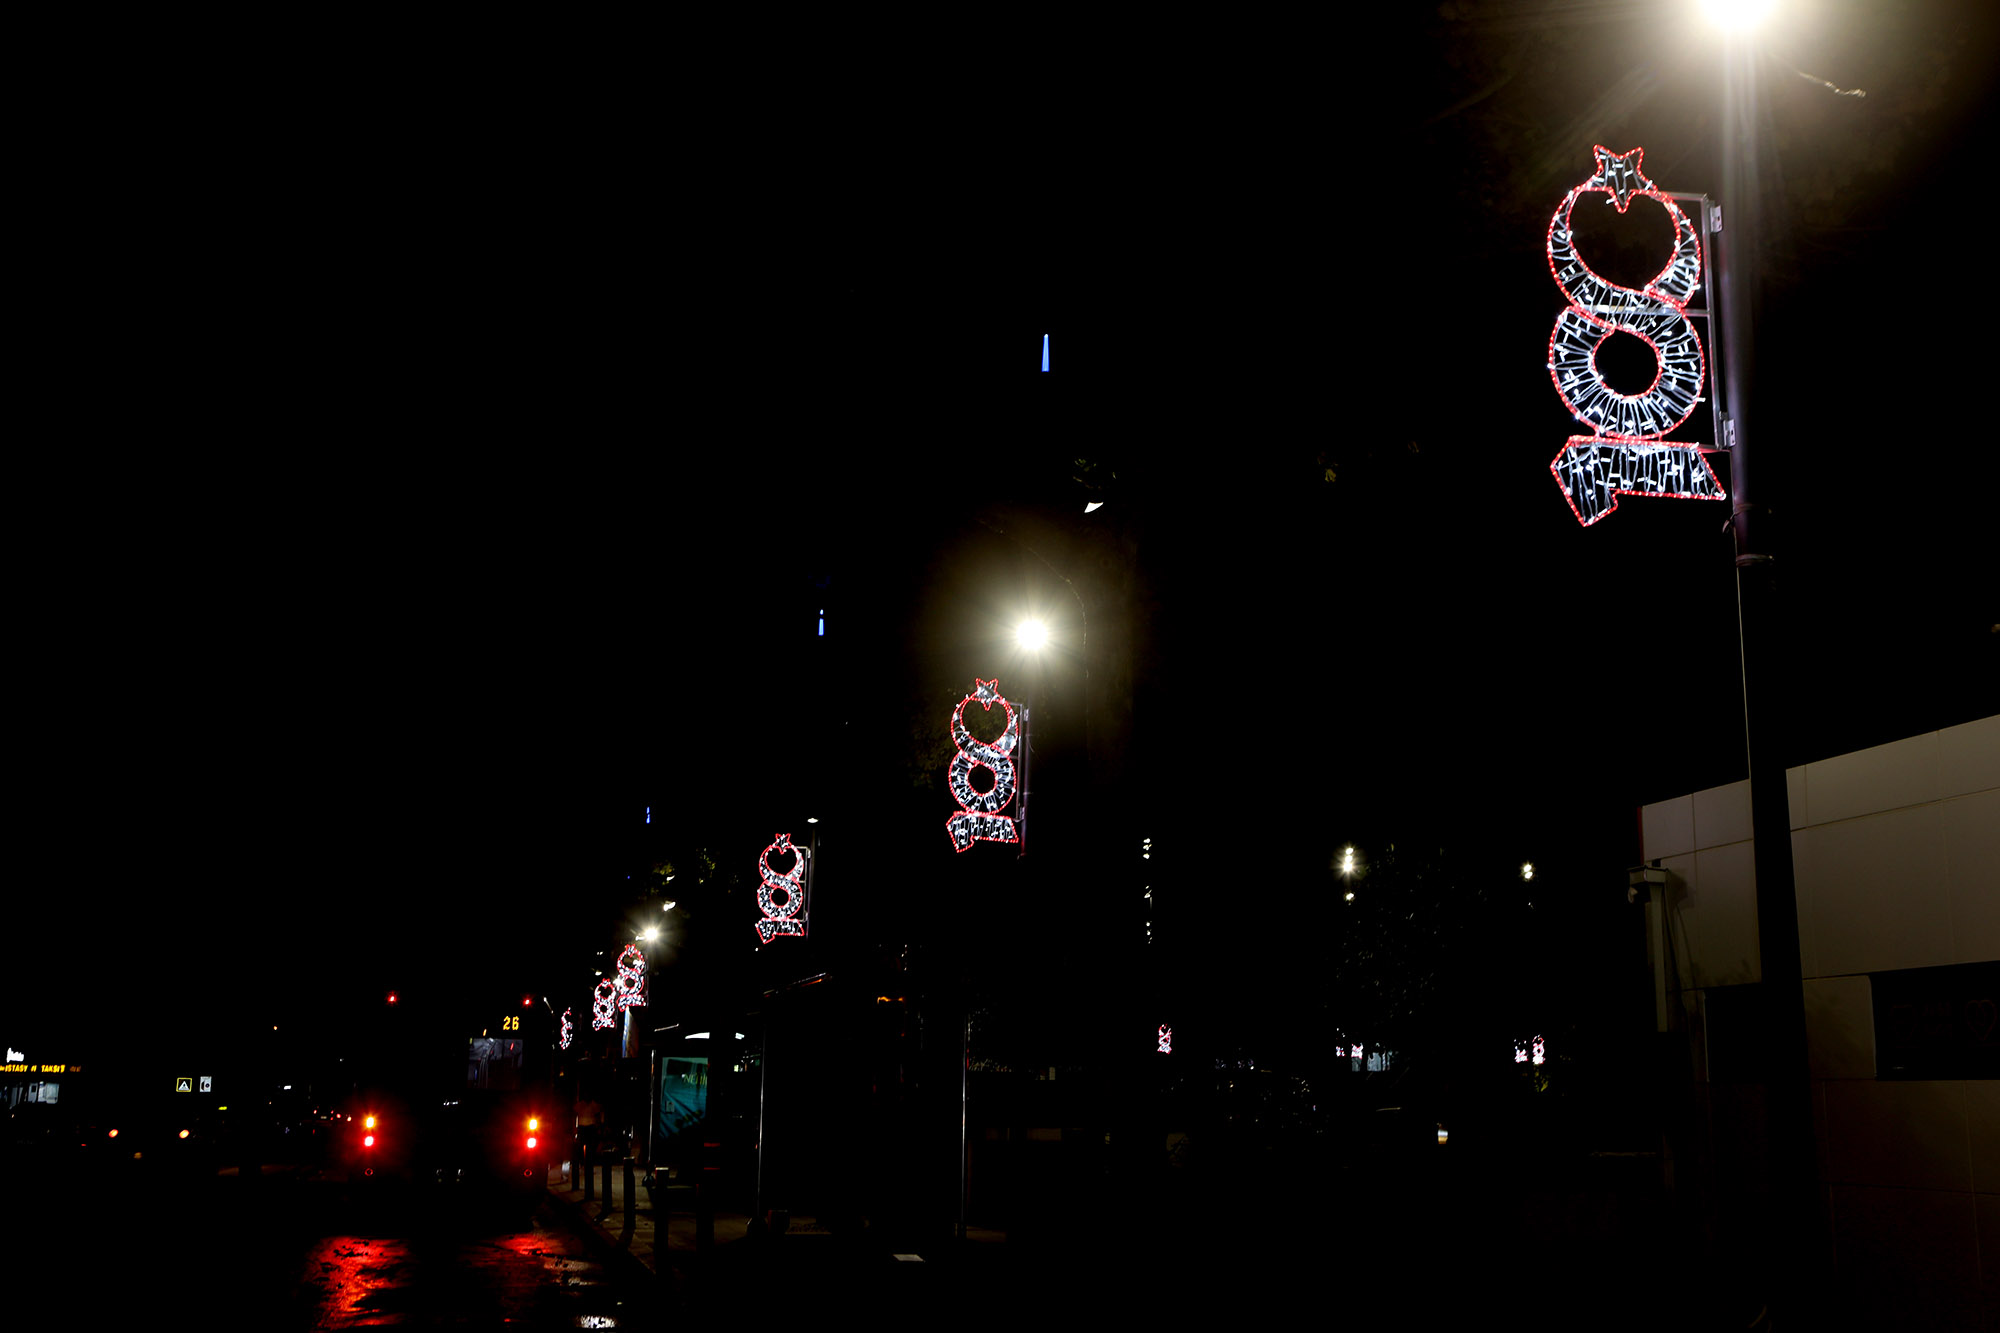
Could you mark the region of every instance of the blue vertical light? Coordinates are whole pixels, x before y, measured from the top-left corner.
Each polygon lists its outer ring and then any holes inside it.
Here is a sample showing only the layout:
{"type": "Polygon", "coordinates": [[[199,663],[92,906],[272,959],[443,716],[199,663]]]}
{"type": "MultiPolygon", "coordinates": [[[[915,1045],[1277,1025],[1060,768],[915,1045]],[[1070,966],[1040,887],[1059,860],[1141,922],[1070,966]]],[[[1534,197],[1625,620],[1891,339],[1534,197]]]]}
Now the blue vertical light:
{"type": "Polygon", "coordinates": [[[1044,373],[1049,371],[1049,335],[1045,333],[1043,343],[1041,369],[1044,373]]]}
{"type": "Polygon", "coordinates": [[[650,807],[646,807],[645,814],[645,823],[650,826],[650,807]]]}
{"type": "Polygon", "coordinates": [[[818,635],[823,637],[825,630],[825,614],[822,608],[819,613],[818,628],[818,635]]]}

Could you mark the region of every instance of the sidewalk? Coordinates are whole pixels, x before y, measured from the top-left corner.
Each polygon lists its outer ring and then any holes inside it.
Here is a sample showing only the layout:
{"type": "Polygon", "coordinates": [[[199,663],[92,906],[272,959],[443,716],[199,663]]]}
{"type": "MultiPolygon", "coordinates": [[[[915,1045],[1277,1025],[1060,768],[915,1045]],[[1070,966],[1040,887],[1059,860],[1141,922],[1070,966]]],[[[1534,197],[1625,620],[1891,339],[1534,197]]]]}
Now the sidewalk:
{"type": "Polygon", "coordinates": [[[663,1300],[686,1307],[756,1286],[767,1305],[782,1287],[800,1296],[896,1292],[913,1294],[961,1279],[969,1268],[987,1269],[1005,1255],[1005,1233],[970,1227],[965,1240],[940,1243],[932,1254],[895,1254],[864,1237],[835,1234],[810,1216],[779,1216],[770,1236],[753,1236],[748,1213],[718,1210],[713,1217],[713,1242],[706,1256],[698,1249],[694,1188],[674,1179],[649,1189],[643,1170],[635,1166],[629,1217],[625,1165],[613,1162],[607,1198],[602,1164],[594,1167],[591,1197],[586,1201],[582,1175],[567,1161],[549,1170],[546,1189],[551,1205],[593,1236],[609,1262],[636,1278],[653,1278],[663,1300]]]}
{"type": "MultiPolygon", "coordinates": [[[[633,1166],[631,1208],[627,1212],[627,1167],[621,1163],[610,1164],[608,1192],[603,1164],[593,1164],[591,1197],[587,1199],[578,1163],[563,1162],[550,1169],[546,1186],[551,1203],[593,1232],[617,1262],[633,1265],[678,1290],[684,1288],[691,1265],[698,1256],[694,1188],[676,1182],[662,1182],[663,1188],[647,1188],[644,1169],[633,1166]]],[[[714,1249],[740,1245],[746,1240],[750,1218],[745,1213],[717,1212],[713,1226],[714,1249]]]]}

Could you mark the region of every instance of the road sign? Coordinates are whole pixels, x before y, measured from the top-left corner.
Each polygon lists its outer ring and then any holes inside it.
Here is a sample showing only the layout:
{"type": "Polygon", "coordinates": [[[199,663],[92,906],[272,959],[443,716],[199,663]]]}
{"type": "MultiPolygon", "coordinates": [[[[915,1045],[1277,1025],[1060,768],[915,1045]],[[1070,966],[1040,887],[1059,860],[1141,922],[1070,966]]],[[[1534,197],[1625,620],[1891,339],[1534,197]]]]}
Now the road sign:
{"type": "Polygon", "coordinates": [[[193,1086],[191,1078],[183,1076],[178,1078],[177,1077],[175,1090],[178,1093],[184,1093],[191,1092],[193,1086]]]}

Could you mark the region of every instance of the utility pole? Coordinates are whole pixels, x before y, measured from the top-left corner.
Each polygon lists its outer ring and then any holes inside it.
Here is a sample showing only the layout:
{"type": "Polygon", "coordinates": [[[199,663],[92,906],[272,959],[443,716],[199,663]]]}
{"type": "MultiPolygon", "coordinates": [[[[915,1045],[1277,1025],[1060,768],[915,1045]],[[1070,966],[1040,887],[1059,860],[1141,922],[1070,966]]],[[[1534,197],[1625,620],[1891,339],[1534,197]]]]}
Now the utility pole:
{"type": "Polygon", "coordinates": [[[1802,970],[1787,788],[1785,730],[1773,649],[1780,638],[1774,560],[1749,454],[1755,316],[1759,293],[1754,250],[1758,219],[1755,159],[1757,125],[1754,45],[1748,34],[1731,34],[1724,44],[1721,194],[1727,210],[1713,251],[1721,303],[1721,357],[1729,390],[1729,415],[1718,423],[1721,443],[1729,447],[1746,751],[1749,773],[1762,980],[1767,1006],[1765,1078],[1768,1158],[1779,1269],[1773,1294],[1793,1318],[1817,1287],[1826,1230],[1817,1169],[1803,1006],[1802,970]]]}

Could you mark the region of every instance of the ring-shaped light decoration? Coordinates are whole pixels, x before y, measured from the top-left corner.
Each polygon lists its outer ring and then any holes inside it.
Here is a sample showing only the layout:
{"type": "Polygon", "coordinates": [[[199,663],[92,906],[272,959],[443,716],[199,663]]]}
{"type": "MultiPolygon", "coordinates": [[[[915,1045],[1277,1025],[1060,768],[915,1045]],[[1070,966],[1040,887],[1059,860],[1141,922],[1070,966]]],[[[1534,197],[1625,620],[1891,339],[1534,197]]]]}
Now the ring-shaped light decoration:
{"type": "Polygon", "coordinates": [[[997,693],[997,680],[983,681],[976,678],[974,691],[963,698],[953,710],[951,722],[952,739],[958,751],[971,757],[977,762],[988,765],[1009,762],[1019,739],[1018,718],[1013,703],[997,693]],[[965,705],[978,702],[986,712],[996,703],[1002,706],[1007,719],[1001,735],[991,742],[982,741],[967,728],[963,720],[965,705]]]}
{"type": "Polygon", "coordinates": [[[1002,809],[1014,796],[1014,764],[1006,761],[994,764],[960,751],[953,757],[948,772],[948,780],[953,796],[965,810],[990,814],[1002,809]],[[989,790],[981,792],[971,784],[971,775],[974,768],[985,768],[993,775],[994,783],[989,790]]]}
{"type": "Polygon", "coordinates": [[[961,810],[947,819],[947,831],[957,851],[962,852],[979,840],[1018,844],[1019,839],[1014,820],[996,813],[1014,799],[1016,780],[1013,756],[1020,742],[1019,718],[1013,703],[998,693],[997,680],[975,679],[974,690],[958,703],[951,715],[951,734],[957,751],[948,769],[948,785],[961,810]],[[999,737],[989,743],[974,736],[962,721],[966,705],[977,702],[988,712],[996,702],[1004,708],[1007,720],[999,737]],[[971,785],[971,773],[977,767],[987,768],[994,776],[994,787],[982,793],[971,785]]]}
{"type": "Polygon", "coordinates": [[[643,953],[636,944],[627,944],[617,959],[615,975],[613,979],[617,1010],[646,1005],[645,988],[647,964],[643,953]]]}
{"type": "Polygon", "coordinates": [[[610,978],[603,978],[597,984],[593,993],[593,1029],[605,1029],[614,1027],[616,1022],[616,983],[610,978]]]}
{"type": "Polygon", "coordinates": [[[1557,391],[1573,415],[1603,437],[1622,440],[1657,440],[1686,420],[1700,400],[1706,376],[1702,345],[1684,310],[1701,277],[1700,235],[1685,213],[1642,172],[1643,148],[1618,156],[1599,144],[1593,148],[1599,168],[1589,180],[1571,190],[1550,220],[1546,250],[1552,275],[1571,303],[1557,318],[1550,340],[1548,367],[1557,391]],[[1601,194],[1622,214],[1636,195],[1653,199],[1666,209],[1674,228],[1674,251],[1662,269],[1640,290],[1614,283],[1592,270],[1576,248],[1572,219],[1573,206],[1585,194],[1601,194]],[[1615,332],[1627,332],[1644,340],[1655,352],[1657,367],[1654,383],[1638,394],[1624,394],[1607,383],[1595,362],[1599,346],[1615,332]]]}
{"type": "Polygon", "coordinates": [[[804,937],[807,933],[806,924],[800,915],[804,907],[803,873],[806,867],[806,853],[791,842],[788,833],[779,833],[760,855],[758,865],[760,881],[757,891],[757,904],[762,917],[755,926],[762,942],[767,943],[779,935],[804,937]],[[770,858],[774,854],[792,853],[794,859],[790,870],[780,873],[771,866],[770,858]],[[780,892],[785,896],[782,903],[777,900],[780,892]]]}

